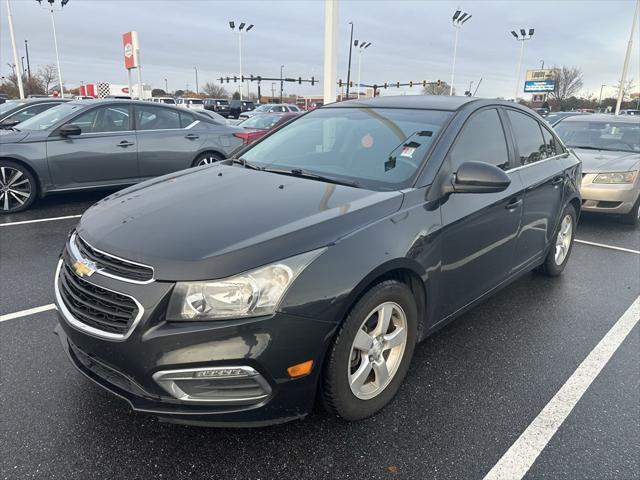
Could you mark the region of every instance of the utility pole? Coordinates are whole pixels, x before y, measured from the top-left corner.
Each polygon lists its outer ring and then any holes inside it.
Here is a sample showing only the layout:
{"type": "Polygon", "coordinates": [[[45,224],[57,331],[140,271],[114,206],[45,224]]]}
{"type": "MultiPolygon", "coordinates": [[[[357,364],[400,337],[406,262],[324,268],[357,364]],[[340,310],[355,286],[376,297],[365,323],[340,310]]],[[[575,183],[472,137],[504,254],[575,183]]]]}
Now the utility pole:
{"type": "Polygon", "coordinates": [[[29,83],[31,80],[31,75],[30,64],[29,55],[28,44],[28,40],[25,39],[25,47],[27,66],[27,72],[29,83]]]}
{"type": "Polygon", "coordinates": [[[284,65],[281,65],[280,70],[280,102],[282,105],[283,101],[283,71],[284,65]]]}
{"type": "Polygon", "coordinates": [[[169,94],[168,85],[168,83],[167,78],[164,78],[165,86],[165,93],[169,94]]]}
{"type": "Polygon", "coordinates": [[[351,26],[350,41],[348,61],[348,70],[347,77],[346,92],[347,100],[349,100],[350,79],[351,63],[352,56],[353,36],[353,30],[354,26],[352,21],[348,22],[351,26]]]}
{"type": "Polygon", "coordinates": [[[336,101],[337,93],[337,45],[338,23],[338,2],[335,0],[324,0],[324,59],[323,82],[323,103],[328,104],[336,101]]]}
{"type": "Polygon", "coordinates": [[[628,68],[629,63],[632,50],[634,33],[637,19],[640,14],[640,0],[637,0],[636,3],[635,13],[633,17],[631,32],[627,48],[619,87],[617,103],[616,104],[615,115],[619,115],[620,110],[624,92],[624,85],[626,80],[628,68]]]}
{"type": "Polygon", "coordinates": [[[23,85],[22,78],[22,72],[19,72],[18,61],[18,57],[15,38],[15,34],[13,24],[13,19],[11,11],[10,1],[6,0],[6,4],[8,19],[9,31],[12,45],[13,55],[14,64],[13,65],[14,71],[17,78],[18,87],[20,98],[23,99],[25,98],[23,85]]]}

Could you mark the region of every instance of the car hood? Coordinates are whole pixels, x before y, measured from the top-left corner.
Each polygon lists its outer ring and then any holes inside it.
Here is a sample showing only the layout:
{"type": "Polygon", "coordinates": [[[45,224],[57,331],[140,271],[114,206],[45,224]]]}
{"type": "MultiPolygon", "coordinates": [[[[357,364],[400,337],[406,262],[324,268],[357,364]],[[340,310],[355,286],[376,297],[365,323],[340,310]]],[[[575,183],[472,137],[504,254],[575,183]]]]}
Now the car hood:
{"type": "Polygon", "coordinates": [[[17,143],[25,139],[30,134],[27,132],[6,129],[0,129],[0,144],[17,143]]]}
{"type": "Polygon", "coordinates": [[[594,150],[574,148],[574,152],[582,162],[582,167],[583,173],[618,172],[637,170],[640,166],[640,153],[617,151],[594,150]]]}
{"type": "Polygon", "coordinates": [[[156,279],[172,281],[222,278],[294,255],[326,246],[351,232],[397,211],[402,204],[403,194],[399,192],[378,192],[247,169],[238,166],[214,165],[175,173],[139,184],[105,198],[85,212],[78,226],[79,235],[94,247],[117,256],[154,267],[156,279]]]}

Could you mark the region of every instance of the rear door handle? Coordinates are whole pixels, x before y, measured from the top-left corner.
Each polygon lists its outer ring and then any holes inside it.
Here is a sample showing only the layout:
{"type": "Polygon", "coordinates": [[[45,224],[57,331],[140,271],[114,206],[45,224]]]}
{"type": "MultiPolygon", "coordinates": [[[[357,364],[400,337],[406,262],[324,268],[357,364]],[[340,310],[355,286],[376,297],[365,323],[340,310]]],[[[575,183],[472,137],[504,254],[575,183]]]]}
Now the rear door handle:
{"type": "Polygon", "coordinates": [[[506,204],[505,208],[510,211],[513,211],[522,204],[522,198],[513,198],[506,204]]]}
{"type": "Polygon", "coordinates": [[[117,146],[121,147],[125,147],[132,146],[135,144],[132,142],[130,142],[126,140],[124,140],[117,144],[117,146]]]}
{"type": "Polygon", "coordinates": [[[199,136],[195,134],[189,134],[185,135],[185,138],[190,140],[194,140],[199,138],[199,136]]]}

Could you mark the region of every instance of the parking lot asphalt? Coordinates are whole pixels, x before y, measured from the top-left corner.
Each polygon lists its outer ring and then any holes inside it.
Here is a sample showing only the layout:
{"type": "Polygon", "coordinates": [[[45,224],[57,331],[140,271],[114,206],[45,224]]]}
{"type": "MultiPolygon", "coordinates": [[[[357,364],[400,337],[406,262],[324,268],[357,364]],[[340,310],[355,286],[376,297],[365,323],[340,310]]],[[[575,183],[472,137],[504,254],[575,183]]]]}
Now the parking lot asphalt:
{"type": "MultiPolygon", "coordinates": [[[[0,479],[172,478],[261,479],[280,478],[377,478],[480,479],[493,467],[640,294],[640,254],[577,243],[564,275],[554,280],[531,272],[419,345],[407,378],[394,402],[375,417],[350,425],[319,411],[302,421],[259,429],[211,429],[162,424],[154,418],[131,412],[127,404],[99,389],[72,368],[52,331],[56,323],[56,312],[48,311],[0,322],[0,411],[2,430],[0,441],[0,479]]],[[[527,472],[527,479],[634,479],[640,469],[637,447],[640,442],[640,327],[636,325],[527,472]]],[[[76,218],[0,226],[0,315],[53,303],[52,278],[57,256],[76,218]]],[[[576,237],[591,242],[640,251],[640,233],[608,218],[584,215],[576,237]]],[[[0,224],[80,214],[105,192],[52,197],[29,212],[0,219],[0,224]]]]}

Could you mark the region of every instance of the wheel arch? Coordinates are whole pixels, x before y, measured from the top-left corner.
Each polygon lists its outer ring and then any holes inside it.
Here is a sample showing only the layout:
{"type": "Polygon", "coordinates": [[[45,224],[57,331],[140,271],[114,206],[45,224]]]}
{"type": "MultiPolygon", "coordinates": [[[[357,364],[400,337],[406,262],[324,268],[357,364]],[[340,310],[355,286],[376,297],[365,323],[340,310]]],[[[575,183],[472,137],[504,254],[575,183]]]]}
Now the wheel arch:
{"type": "Polygon", "coordinates": [[[207,147],[197,152],[192,161],[192,166],[195,166],[196,161],[201,155],[206,154],[213,154],[220,157],[221,161],[227,158],[227,156],[223,151],[215,149],[216,148],[207,147]]]}

